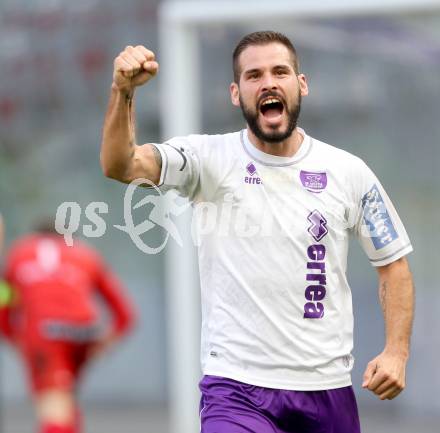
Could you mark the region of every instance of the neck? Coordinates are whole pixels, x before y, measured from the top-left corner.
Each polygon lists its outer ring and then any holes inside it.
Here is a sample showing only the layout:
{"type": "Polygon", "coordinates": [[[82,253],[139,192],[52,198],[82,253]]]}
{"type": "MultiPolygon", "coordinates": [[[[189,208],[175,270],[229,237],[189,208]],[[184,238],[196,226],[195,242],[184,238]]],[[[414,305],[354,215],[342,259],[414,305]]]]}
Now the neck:
{"type": "Polygon", "coordinates": [[[250,141],[256,148],[265,153],[276,156],[287,157],[291,157],[295,155],[298,151],[305,137],[298,131],[298,128],[295,128],[291,135],[286,139],[282,141],[273,143],[274,142],[266,142],[262,140],[255,136],[255,135],[249,127],[247,127],[248,136],[250,141]]]}

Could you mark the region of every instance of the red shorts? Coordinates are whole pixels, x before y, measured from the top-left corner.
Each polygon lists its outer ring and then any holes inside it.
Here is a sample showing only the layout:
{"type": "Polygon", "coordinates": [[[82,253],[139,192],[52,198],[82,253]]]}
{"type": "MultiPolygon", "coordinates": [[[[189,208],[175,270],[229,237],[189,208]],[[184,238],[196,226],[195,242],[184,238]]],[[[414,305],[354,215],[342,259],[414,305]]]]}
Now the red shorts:
{"type": "MultiPolygon", "coordinates": [[[[57,335],[56,337],[45,335],[39,332],[40,327],[35,326],[32,331],[23,335],[19,338],[18,347],[22,355],[29,374],[30,383],[33,391],[38,392],[45,389],[54,388],[69,391],[74,391],[81,374],[90,355],[90,351],[92,344],[92,340],[86,341],[76,341],[71,338],[61,338],[62,336],[67,337],[72,337],[69,335],[57,335]]],[[[82,332],[87,328],[77,328],[82,332]]],[[[65,326],[60,330],[64,332],[65,326]]],[[[58,328],[54,330],[60,332],[58,328]]]]}
{"type": "Polygon", "coordinates": [[[29,375],[30,383],[33,391],[36,393],[43,390],[56,388],[68,391],[74,391],[81,373],[86,363],[88,356],[90,343],[79,343],[60,341],[48,341],[41,340],[35,341],[21,342],[21,350],[29,375]]]}

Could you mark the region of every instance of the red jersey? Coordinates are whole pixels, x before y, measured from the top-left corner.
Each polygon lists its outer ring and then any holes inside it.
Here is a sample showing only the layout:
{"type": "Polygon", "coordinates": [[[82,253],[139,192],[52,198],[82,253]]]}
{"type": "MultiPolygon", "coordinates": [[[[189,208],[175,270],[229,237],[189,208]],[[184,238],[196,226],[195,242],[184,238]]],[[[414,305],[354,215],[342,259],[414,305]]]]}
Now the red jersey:
{"type": "Polygon", "coordinates": [[[67,246],[61,236],[54,234],[33,234],[20,239],[12,246],[6,258],[4,277],[17,291],[18,304],[14,308],[14,320],[7,320],[8,308],[2,312],[1,326],[5,335],[11,338],[13,334],[37,327],[44,321],[55,321],[77,325],[92,325],[98,320],[98,307],[95,295],[101,295],[113,315],[114,334],[123,334],[133,323],[133,311],[124,294],[124,288],[118,279],[106,266],[101,258],[93,249],[77,241],[73,247],[67,246]]]}

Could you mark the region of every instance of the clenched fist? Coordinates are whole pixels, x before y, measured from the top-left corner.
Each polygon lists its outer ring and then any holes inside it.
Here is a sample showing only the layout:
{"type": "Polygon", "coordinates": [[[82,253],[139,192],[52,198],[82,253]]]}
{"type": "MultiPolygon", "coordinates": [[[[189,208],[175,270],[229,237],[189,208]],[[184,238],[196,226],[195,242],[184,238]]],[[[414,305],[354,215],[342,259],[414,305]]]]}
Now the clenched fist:
{"type": "Polygon", "coordinates": [[[156,75],[159,67],[158,63],[155,60],[155,54],[143,46],[139,45],[135,47],[128,46],[117,56],[114,62],[113,85],[122,92],[127,93],[133,92],[134,88],[142,85],[156,75]]]}

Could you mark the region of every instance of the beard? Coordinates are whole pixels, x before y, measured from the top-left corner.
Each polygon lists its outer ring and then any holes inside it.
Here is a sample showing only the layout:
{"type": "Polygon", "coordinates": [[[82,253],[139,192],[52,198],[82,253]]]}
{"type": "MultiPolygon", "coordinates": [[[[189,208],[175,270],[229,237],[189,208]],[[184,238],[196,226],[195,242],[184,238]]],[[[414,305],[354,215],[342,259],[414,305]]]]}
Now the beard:
{"type": "MultiPolygon", "coordinates": [[[[240,107],[244,117],[249,127],[255,136],[263,142],[272,143],[278,143],[283,141],[290,137],[292,133],[297,126],[297,122],[299,117],[301,105],[301,95],[299,90],[298,93],[297,103],[293,103],[289,107],[285,102],[283,105],[287,115],[288,120],[286,128],[283,130],[274,130],[270,132],[265,132],[260,125],[259,118],[260,111],[259,111],[258,106],[254,109],[244,103],[240,95],[240,107]]],[[[275,92],[266,92],[260,99],[270,96],[279,97],[279,95],[275,92]]]]}

